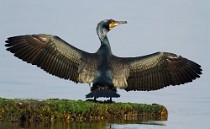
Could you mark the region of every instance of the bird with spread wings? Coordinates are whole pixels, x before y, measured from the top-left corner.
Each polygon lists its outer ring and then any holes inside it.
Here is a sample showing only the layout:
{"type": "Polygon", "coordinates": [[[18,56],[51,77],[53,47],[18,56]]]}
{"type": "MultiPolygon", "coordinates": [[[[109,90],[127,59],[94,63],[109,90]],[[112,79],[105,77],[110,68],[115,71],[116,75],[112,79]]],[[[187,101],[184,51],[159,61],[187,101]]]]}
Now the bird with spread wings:
{"type": "Polygon", "coordinates": [[[171,85],[173,86],[182,84],[193,81],[195,79],[200,77],[202,69],[200,65],[188,59],[169,52],[157,52],[146,56],[130,57],[119,57],[112,54],[111,48],[106,34],[113,28],[118,25],[128,23],[125,21],[116,21],[112,19],[107,19],[100,22],[97,26],[97,33],[101,42],[100,48],[94,53],[90,53],[79,49],[69,44],[57,36],[49,35],[45,34],[29,35],[16,36],[8,38],[6,41],[7,50],[13,53],[17,57],[28,63],[30,63],[39,67],[45,71],[60,78],[71,80],[75,82],[92,84],[91,92],[85,96],[88,98],[92,97],[96,98],[103,97],[121,97],[117,92],[116,88],[124,89],[127,91],[135,90],[140,91],[148,91],[160,89],[171,85]]]}

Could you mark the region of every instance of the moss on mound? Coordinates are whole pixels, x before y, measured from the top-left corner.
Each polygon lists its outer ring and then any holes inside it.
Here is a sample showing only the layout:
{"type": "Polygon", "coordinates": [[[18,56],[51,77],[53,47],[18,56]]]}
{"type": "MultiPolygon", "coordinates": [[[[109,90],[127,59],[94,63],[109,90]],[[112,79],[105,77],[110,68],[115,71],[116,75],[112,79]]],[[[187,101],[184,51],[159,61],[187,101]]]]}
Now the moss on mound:
{"type": "Polygon", "coordinates": [[[25,100],[19,99],[10,99],[0,98],[0,121],[28,121],[32,122],[43,121],[88,121],[111,120],[167,120],[168,115],[167,110],[164,106],[156,104],[147,104],[125,103],[119,103],[121,102],[113,103],[97,102],[77,100],[52,99],[43,100],[39,101],[40,100],[24,99],[25,100]]]}

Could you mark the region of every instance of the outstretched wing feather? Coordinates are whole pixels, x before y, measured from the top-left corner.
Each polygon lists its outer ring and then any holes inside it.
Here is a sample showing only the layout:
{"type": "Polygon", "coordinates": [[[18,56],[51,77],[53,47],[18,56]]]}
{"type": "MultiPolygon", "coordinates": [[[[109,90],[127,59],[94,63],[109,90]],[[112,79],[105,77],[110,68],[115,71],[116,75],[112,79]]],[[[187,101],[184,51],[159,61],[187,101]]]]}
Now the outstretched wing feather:
{"type": "Polygon", "coordinates": [[[43,34],[38,34],[40,35],[27,35],[11,37],[5,42],[8,43],[4,46],[8,47],[7,50],[13,53],[17,57],[25,61],[34,65],[36,65],[44,70],[49,73],[56,76],[61,77],[59,78],[69,79],[75,82],[81,82],[83,81],[78,79],[79,76],[78,69],[82,56],[84,55],[88,56],[86,55],[90,54],[77,48],[67,43],[60,38],[56,36],[43,34]]]}
{"type": "Polygon", "coordinates": [[[146,56],[138,57],[124,58],[120,58],[121,62],[122,63],[130,67],[123,67],[123,68],[128,70],[129,71],[129,75],[127,78],[127,85],[121,86],[117,86],[116,84],[116,87],[121,88],[123,88],[128,91],[133,90],[138,90],[147,91],[160,89],[170,85],[180,85],[189,82],[201,76],[200,75],[202,70],[200,65],[183,57],[175,55],[176,54],[165,52],[158,52],[146,56]]]}
{"type": "Polygon", "coordinates": [[[128,90],[147,90],[145,91],[155,90],[171,85],[178,85],[190,82],[195,79],[198,78],[201,73],[201,66],[198,64],[194,62],[180,56],[178,56],[172,53],[164,52],[159,52],[143,57],[138,57],[130,59],[130,75],[127,80],[128,82],[128,87],[124,89],[128,90]]]}

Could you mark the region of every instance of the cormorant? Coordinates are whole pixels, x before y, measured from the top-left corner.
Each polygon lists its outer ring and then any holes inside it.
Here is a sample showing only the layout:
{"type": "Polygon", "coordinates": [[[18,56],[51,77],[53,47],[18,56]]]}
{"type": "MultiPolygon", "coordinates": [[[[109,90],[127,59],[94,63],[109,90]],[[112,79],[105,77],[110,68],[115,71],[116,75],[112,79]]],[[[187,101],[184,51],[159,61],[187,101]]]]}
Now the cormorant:
{"type": "Polygon", "coordinates": [[[113,97],[121,97],[117,92],[116,88],[124,89],[127,91],[135,90],[142,91],[148,91],[160,89],[170,85],[178,85],[190,82],[195,79],[199,78],[202,70],[200,65],[188,59],[169,52],[157,52],[149,55],[137,57],[119,57],[112,54],[111,48],[106,34],[113,28],[118,25],[128,23],[125,21],[116,21],[112,19],[107,19],[98,23],[96,31],[101,42],[100,48],[94,53],[90,53],[79,49],[69,44],[57,36],[49,35],[45,34],[16,36],[8,38],[6,41],[7,50],[13,53],[17,57],[33,65],[36,65],[47,72],[53,75],[76,82],[92,84],[91,91],[90,93],[86,95],[86,98],[94,97],[94,99],[101,97],[106,97],[111,99],[113,97]]]}

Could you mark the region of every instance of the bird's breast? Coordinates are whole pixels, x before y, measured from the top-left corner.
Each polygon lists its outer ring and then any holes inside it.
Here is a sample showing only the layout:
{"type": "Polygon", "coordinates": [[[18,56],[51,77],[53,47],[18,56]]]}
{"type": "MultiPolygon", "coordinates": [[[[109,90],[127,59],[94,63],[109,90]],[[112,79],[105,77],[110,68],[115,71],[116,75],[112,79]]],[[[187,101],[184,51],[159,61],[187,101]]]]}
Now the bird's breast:
{"type": "Polygon", "coordinates": [[[102,57],[100,61],[100,64],[97,69],[95,76],[94,82],[98,82],[107,84],[112,85],[112,73],[111,69],[109,65],[110,64],[109,61],[109,57],[107,56],[100,56],[102,57]]]}

